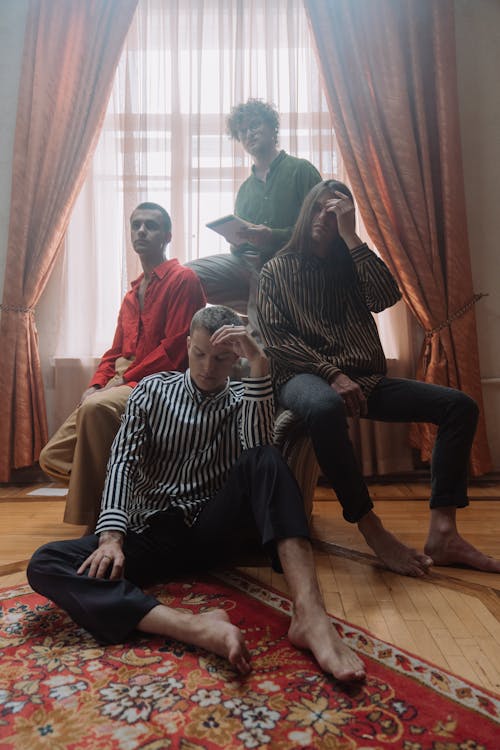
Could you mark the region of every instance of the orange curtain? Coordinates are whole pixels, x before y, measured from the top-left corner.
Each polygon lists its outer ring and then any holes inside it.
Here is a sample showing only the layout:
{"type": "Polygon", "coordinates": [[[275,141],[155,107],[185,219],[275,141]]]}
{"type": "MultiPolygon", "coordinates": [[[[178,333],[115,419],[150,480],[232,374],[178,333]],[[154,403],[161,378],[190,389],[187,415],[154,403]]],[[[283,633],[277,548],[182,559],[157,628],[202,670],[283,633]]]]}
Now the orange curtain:
{"type": "Polygon", "coordinates": [[[0,374],[0,481],[9,481],[11,469],[30,465],[36,460],[47,437],[46,413],[34,313],[34,309],[52,270],[68,222],[71,209],[82,183],[103,119],[121,49],[138,0],[32,0],[28,12],[17,116],[13,164],[10,218],[0,330],[0,348],[2,355],[0,374]]]}
{"type": "MultiPolygon", "coordinates": [[[[460,138],[456,72],[453,0],[304,0],[315,41],[331,115],[342,156],[369,234],[400,285],[405,301],[426,333],[417,376],[424,381],[456,387],[471,395],[482,408],[482,399],[474,304],[477,299],[473,290],[468,240],[460,138]]],[[[492,469],[482,409],[471,457],[472,474],[479,475],[492,469]]],[[[432,426],[414,426],[413,439],[426,461],[430,458],[435,431],[432,426]]]]}

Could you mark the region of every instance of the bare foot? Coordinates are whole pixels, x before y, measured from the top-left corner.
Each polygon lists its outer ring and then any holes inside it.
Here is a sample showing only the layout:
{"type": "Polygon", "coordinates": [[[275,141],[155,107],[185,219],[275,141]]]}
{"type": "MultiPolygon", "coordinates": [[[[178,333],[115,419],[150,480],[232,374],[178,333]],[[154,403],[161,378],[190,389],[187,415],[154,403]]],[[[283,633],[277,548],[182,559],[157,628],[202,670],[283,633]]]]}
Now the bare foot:
{"type": "Polygon", "coordinates": [[[424,548],[425,552],[431,556],[435,565],[443,566],[454,565],[461,565],[483,571],[500,573],[500,561],[488,556],[480,551],[462,537],[455,531],[449,533],[440,535],[431,532],[424,548]]]}
{"type": "Polygon", "coordinates": [[[242,674],[247,674],[251,671],[250,662],[250,654],[246,646],[241,630],[230,622],[228,615],[224,610],[215,609],[198,615],[192,615],[193,620],[192,626],[183,638],[188,642],[224,657],[242,674]]]}
{"type": "Polygon", "coordinates": [[[366,676],[364,664],[352,650],[342,641],[329,618],[322,609],[314,611],[309,608],[301,613],[294,612],[288,634],[290,642],[298,648],[310,650],[314,656],[321,669],[341,681],[363,680],[366,676]]]}
{"type": "Polygon", "coordinates": [[[374,512],[370,511],[358,522],[358,526],[367,543],[387,568],[396,573],[417,577],[425,576],[433,562],[433,558],[427,554],[421,553],[416,550],[405,545],[401,542],[390,532],[386,530],[379,518],[374,512]]]}
{"type": "Polygon", "coordinates": [[[200,647],[225,658],[242,674],[250,673],[250,655],[245,643],[241,630],[231,623],[227,614],[224,610],[216,609],[196,615],[174,609],[162,604],[158,604],[143,617],[137,625],[137,629],[143,632],[161,635],[200,647]]]}

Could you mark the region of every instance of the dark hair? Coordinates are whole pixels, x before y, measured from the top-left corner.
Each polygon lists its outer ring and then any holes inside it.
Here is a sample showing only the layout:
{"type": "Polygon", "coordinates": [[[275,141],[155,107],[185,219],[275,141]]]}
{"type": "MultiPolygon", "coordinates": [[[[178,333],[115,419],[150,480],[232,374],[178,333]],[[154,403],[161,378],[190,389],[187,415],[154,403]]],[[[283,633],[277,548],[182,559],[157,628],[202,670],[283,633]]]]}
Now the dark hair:
{"type": "Polygon", "coordinates": [[[210,305],[197,311],[192,318],[190,326],[190,335],[198,328],[205,328],[211,334],[215,333],[219,328],[225,325],[229,325],[242,326],[243,322],[239,315],[231,308],[220,305],[210,305]]]}
{"type": "Polygon", "coordinates": [[[226,121],[227,132],[231,138],[240,141],[239,133],[244,125],[249,121],[253,119],[259,119],[270,126],[274,132],[275,143],[277,143],[280,123],[278,111],[272,105],[267,103],[262,100],[254,98],[249,98],[246,103],[242,103],[233,107],[226,121]]]}
{"type": "MultiPolygon", "coordinates": [[[[313,187],[309,192],[304,200],[292,233],[290,240],[278,253],[283,254],[286,252],[291,252],[307,254],[311,251],[312,243],[311,228],[313,219],[316,212],[316,205],[318,200],[325,194],[329,194],[334,195],[335,191],[341,192],[353,200],[353,195],[347,186],[342,182],[335,180],[324,180],[313,187]]],[[[335,241],[335,246],[342,246],[346,247],[344,242],[340,236],[335,241]]]]}
{"type": "MultiPolygon", "coordinates": [[[[278,253],[278,255],[292,252],[307,257],[312,251],[313,242],[311,230],[313,219],[316,213],[317,202],[326,194],[334,195],[336,191],[340,192],[354,200],[350,189],[343,183],[337,180],[324,180],[313,187],[305,198],[289,241],[278,253]]],[[[335,266],[339,276],[343,278],[345,285],[355,283],[355,269],[349,249],[340,235],[336,236],[332,246],[332,255],[335,259],[335,266]]]]}
{"type": "Polygon", "coordinates": [[[163,207],[158,204],[151,202],[142,202],[135,208],[133,213],[140,209],[156,210],[161,214],[163,221],[163,227],[166,232],[171,232],[172,225],[171,218],[167,211],[163,207]]]}

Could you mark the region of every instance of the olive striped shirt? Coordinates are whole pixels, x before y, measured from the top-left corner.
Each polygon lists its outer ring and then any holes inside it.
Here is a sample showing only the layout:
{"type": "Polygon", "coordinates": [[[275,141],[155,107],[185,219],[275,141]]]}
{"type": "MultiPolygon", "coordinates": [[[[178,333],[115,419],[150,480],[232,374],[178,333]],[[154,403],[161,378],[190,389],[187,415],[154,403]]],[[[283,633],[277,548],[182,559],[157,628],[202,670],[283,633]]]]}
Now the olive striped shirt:
{"type": "Polygon", "coordinates": [[[274,420],[274,401],[270,376],[255,378],[244,378],[242,382],[228,382],[223,390],[214,394],[203,393],[193,384],[189,370],[185,373],[165,372],[146,377],[133,390],[129,398],[121,426],[112,447],[96,533],[111,530],[125,532],[130,529],[140,533],[147,527],[147,518],[159,511],[174,507],[181,508],[187,525],[192,525],[205,504],[224,486],[230,470],[243,450],[271,443],[274,420]]]}
{"type": "Polygon", "coordinates": [[[262,269],[259,283],[258,306],[259,326],[271,361],[274,384],[277,390],[295,374],[304,373],[315,374],[329,382],[341,371],[359,384],[366,396],[386,371],[386,361],[372,312],[378,312],[396,303],[402,295],[387,265],[364,244],[350,251],[353,267],[353,283],[347,283],[339,274],[332,259],[323,260],[313,255],[302,255],[290,252],[274,257],[262,269]]]}

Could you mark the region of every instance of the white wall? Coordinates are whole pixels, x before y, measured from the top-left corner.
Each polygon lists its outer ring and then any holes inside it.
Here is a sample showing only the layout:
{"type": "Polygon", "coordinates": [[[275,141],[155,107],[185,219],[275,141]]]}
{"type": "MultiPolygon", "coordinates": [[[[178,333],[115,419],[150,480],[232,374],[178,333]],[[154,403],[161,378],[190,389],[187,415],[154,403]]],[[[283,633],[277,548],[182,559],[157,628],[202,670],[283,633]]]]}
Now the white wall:
{"type": "MultiPolygon", "coordinates": [[[[482,378],[500,378],[500,268],[498,246],[500,242],[500,105],[500,88],[497,83],[500,66],[500,2],[496,0],[455,0],[460,107],[468,217],[475,291],[488,292],[490,296],[478,303],[477,314],[482,378]]],[[[27,0],[0,0],[0,289],[3,289],[3,281],[9,217],[12,152],[27,0]]],[[[485,384],[483,388],[488,432],[495,470],[500,470],[500,384],[485,384]]],[[[37,317],[43,361],[46,357],[44,342],[51,338],[49,327],[43,328],[48,317],[41,308],[37,317]]]]}
{"type": "Polygon", "coordinates": [[[498,82],[500,67],[500,0],[455,0],[456,38],[462,144],[466,189],[467,210],[474,285],[474,291],[490,294],[476,305],[481,372],[487,429],[495,470],[500,470],[500,208],[500,87],[498,82]],[[486,383],[485,379],[499,379],[496,383],[486,383]]]}

